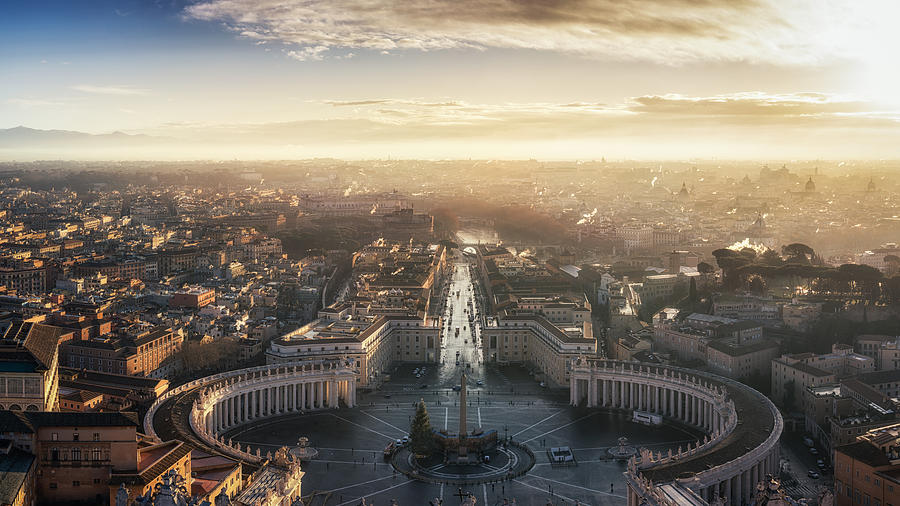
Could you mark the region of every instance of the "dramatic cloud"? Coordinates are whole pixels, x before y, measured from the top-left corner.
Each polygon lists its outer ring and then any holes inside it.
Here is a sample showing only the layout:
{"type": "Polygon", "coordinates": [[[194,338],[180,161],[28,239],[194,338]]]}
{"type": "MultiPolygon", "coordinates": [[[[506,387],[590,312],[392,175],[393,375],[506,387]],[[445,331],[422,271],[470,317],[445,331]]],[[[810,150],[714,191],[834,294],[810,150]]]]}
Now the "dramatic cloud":
{"type": "Polygon", "coordinates": [[[127,86],[112,85],[102,86],[84,84],[73,86],[72,89],[81,92],[95,94],[121,96],[130,96],[147,95],[151,92],[145,89],[141,89],[127,86]]]}
{"type": "Polygon", "coordinates": [[[788,2],[774,0],[406,0],[204,0],[185,8],[186,18],[221,23],[241,36],[260,41],[286,43],[288,56],[302,60],[319,60],[336,50],[367,49],[372,51],[511,48],[564,52],[618,60],[641,60],[674,64],[697,61],[744,61],[786,64],[809,64],[837,58],[854,58],[867,51],[873,33],[878,33],[893,6],[884,0],[796,0],[788,2]]]}

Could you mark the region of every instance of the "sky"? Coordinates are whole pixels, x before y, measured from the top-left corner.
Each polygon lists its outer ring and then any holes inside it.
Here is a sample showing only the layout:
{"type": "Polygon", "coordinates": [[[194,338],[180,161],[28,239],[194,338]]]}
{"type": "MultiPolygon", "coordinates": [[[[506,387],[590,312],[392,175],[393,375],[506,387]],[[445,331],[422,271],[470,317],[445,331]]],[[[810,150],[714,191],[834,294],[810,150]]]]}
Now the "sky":
{"type": "Polygon", "coordinates": [[[20,126],[104,134],[115,132],[150,136],[124,146],[111,139],[82,148],[45,145],[26,148],[0,140],[0,157],[155,158],[437,158],[596,159],[600,158],[855,159],[900,158],[900,29],[900,3],[893,0],[410,0],[395,2],[378,0],[105,0],[6,3],[0,22],[0,130],[20,126]]]}

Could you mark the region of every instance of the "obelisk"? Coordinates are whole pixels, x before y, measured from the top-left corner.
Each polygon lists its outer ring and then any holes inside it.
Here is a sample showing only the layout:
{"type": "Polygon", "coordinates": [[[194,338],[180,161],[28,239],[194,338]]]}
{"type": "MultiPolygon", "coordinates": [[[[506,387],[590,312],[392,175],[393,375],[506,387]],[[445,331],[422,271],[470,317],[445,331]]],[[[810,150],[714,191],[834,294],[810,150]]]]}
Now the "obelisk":
{"type": "Polygon", "coordinates": [[[467,433],[466,422],[466,396],[467,380],[465,372],[463,372],[461,377],[460,402],[459,429],[459,436],[460,440],[465,438],[467,433]]]}

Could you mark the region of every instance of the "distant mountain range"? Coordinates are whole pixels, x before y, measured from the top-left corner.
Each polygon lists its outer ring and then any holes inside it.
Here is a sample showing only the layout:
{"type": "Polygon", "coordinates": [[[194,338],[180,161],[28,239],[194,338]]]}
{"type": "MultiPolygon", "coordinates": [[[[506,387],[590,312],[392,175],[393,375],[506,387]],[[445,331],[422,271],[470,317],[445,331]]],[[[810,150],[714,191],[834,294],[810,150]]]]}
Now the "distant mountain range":
{"type": "Polygon", "coordinates": [[[143,134],[133,135],[117,131],[109,134],[91,134],[77,131],[59,130],[46,130],[34,129],[22,126],[6,129],[0,129],[0,149],[49,149],[93,148],[112,149],[139,146],[156,145],[172,140],[168,138],[144,135],[143,134]]]}

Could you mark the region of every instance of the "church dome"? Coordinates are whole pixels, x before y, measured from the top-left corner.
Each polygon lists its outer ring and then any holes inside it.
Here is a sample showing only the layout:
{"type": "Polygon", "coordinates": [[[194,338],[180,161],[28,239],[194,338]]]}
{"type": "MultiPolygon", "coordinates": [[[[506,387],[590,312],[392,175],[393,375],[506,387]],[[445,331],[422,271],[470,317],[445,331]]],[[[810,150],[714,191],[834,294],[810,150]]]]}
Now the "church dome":
{"type": "Polygon", "coordinates": [[[809,179],[806,183],[805,186],[805,191],[808,192],[814,192],[816,189],[815,183],[813,181],[811,175],[809,179]]]}

